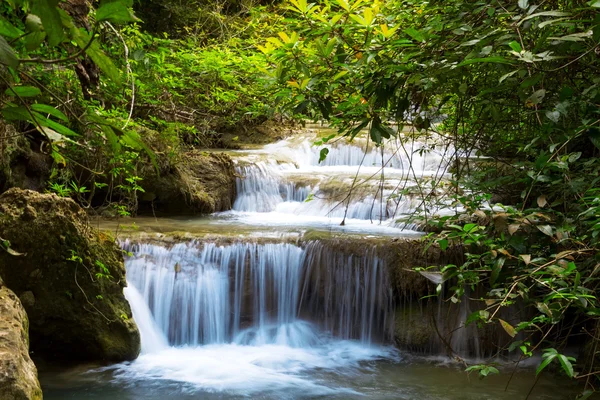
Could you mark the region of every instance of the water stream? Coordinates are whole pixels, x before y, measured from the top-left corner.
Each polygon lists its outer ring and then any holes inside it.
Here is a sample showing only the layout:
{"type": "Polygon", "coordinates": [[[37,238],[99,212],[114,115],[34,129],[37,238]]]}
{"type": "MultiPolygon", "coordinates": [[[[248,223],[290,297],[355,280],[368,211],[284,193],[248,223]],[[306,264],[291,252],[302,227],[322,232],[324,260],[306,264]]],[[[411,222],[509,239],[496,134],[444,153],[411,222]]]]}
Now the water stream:
{"type": "MultiPolygon", "coordinates": [[[[420,204],[418,193],[398,190],[419,178],[443,176],[448,152],[430,145],[428,152],[401,152],[398,148],[366,149],[366,142],[342,143],[332,146],[328,158],[319,164],[319,154],[306,137],[286,140],[258,149],[234,153],[238,171],[237,196],[233,210],[203,219],[164,221],[164,225],[175,225],[179,231],[205,230],[218,233],[231,232],[225,242],[210,238],[171,243],[125,240],[121,244],[131,255],[126,260],[128,286],[125,291],[141,334],[143,352],[134,362],[106,366],[83,366],[75,369],[42,371],[40,376],[46,399],[122,400],[137,399],[227,399],[250,398],[273,399],[320,398],[351,399],[523,399],[533,381],[531,369],[518,369],[508,390],[503,390],[509,374],[493,378],[484,384],[462,372],[461,367],[443,357],[415,357],[392,346],[396,324],[394,295],[385,259],[368,243],[350,252],[312,240],[300,243],[288,233],[310,229],[367,235],[419,236],[418,228],[398,222],[420,204]],[[354,184],[360,183],[351,197],[343,197],[354,184]],[[385,181],[377,181],[383,170],[385,181]],[[237,234],[241,226],[245,235],[237,234]]],[[[572,387],[542,378],[530,399],[563,399],[572,393],[572,387]]]]}

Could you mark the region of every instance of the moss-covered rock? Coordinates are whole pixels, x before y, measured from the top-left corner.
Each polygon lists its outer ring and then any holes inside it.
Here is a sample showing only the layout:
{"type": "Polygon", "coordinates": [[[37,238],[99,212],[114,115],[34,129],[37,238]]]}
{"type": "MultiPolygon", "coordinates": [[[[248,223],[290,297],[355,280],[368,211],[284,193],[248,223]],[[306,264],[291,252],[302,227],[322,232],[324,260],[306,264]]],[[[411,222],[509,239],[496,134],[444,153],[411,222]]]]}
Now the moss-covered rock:
{"type": "Polygon", "coordinates": [[[5,124],[0,120],[0,192],[4,191],[12,187],[16,187],[40,191],[44,188],[51,171],[52,157],[33,150],[31,144],[25,136],[19,135],[12,125],[5,124]]]}
{"type": "Polygon", "coordinates": [[[0,250],[0,274],[8,286],[23,299],[30,322],[31,349],[39,356],[45,357],[88,360],[105,360],[118,361],[135,359],[140,349],[140,337],[128,304],[122,292],[126,284],[122,252],[113,239],[89,226],[86,214],[74,201],[51,194],[42,194],[29,190],[11,189],[0,196],[0,237],[9,241],[12,249],[25,255],[15,256],[0,250]]]}
{"type": "Polygon", "coordinates": [[[143,184],[145,191],[140,198],[140,212],[153,212],[182,215],[187,214],[206,214],[231,209],[235,196],[235,171],[233,162],[230,157],[225,154],[195,150],[183,154],[180,159],[159,174],[153,170],[145,172],[143,184]]]}
{"type": "Polygon", "coordinates": [[[37,376],[37,369],[29,355],[28,318],[18,297],[0,281],[0,398],[14,400],[42,400],[42,393],[37,376]]]}

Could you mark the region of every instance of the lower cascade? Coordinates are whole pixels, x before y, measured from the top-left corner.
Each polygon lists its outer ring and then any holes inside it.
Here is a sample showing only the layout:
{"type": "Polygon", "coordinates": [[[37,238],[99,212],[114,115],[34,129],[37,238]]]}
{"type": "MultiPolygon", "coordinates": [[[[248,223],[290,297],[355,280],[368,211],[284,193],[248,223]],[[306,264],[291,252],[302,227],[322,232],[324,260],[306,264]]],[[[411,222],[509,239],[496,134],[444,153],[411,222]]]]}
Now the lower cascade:
{"type": "Polygon", "coordinates": [[[296,347],[310,346],[318,343],[317,332],[342,339],[355,339],[364,344],[381,343],[387,338],[393,326],[391,295],[383,262],[373,254],[357,257],[339,254],[316,243],[310,243],[304,248],[288,243],[265,244],[237,243],[222,246],[212,243],[178,243],[170,248],[152,244],[125,244],[125,248],[133,254],[127,262],[128,298],[133,308],[141,331],[143,351],[148,352],[167,343],[173,346],[194,346],[224,343],[247,345],[275,344],[296,347]]]}
{"type": "Polygon", "coordinates": [[[128,284],[126,294],[141,332],[142,356],[122,371],[122,377],[128,379],[135,375],[188,383],[210,391],[241,391],[245,394],[293,387],[314,395],[341,394],[345,389],[319,385],[310,374],[320,370],[343,373],[371,360],[398,358],[396,351],[382,345],[393,329],[392,298],[383,262],[370,252],[361,257],[340,254],[313,241],[302,247],[287,243],[260,244],[254,243],[235,243],[224,245],[191,241],[167,247],[163,245],[125,242],[123,246],[131,255],[126,263],[128,284]]]}

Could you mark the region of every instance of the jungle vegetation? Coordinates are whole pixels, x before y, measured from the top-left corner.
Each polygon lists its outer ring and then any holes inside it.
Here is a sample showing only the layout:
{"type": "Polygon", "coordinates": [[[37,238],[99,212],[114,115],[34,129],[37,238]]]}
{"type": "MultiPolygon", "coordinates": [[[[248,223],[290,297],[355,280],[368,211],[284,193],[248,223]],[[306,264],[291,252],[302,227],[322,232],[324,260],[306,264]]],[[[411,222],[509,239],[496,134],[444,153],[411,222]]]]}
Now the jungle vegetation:
{"type": "MultiPolygon", "coordinates": [[[[291,0],[282,2],[242,0],[207,2],[108,0],[90,3],[78,0],[6,0],[0,6],[0,79],[3,123],[15,127],[4,131],[2,162],[6,162],[8,146],[19,146],[21,138],[53,160],[45,189],[74,198],[89,209],[112,209],[123,216],[136,212],[136,195],[144,190],[142,166],[157,168],[185,148],[223,146],[224,133],[236,134],[266,121],[327,120],[338,132],[319,141],[322,157],[327,157],[328,143],[367,130],[373,146],[387,146],[391,141],[408,155],[429,150],[413,145],[437,138],[449,149],[460,149],[452,163],[452,180],[438,178],[419,182],[424,201],[417,216],[431,233],[425,239],[444,249],[463,245],[467,260],[462,265],[448,265],[438,271],[443,282],[437,293],[446,301],[461,302],[466,293],[480,293],[481,308],[464,323],[500,326],[510,339],[498,352],[516,352],[524,359],[542,353],[536,376],[552,368],[582,383],[582,400],[600,388],[600,309],[597,296],[600,274],[600,0],[472,0],[438,1],[291,0]],[[451,198],[460,213],[441,217],[427,211],[438,201],[438,189],[451,198]],[[528,310],[517,325],[500,319],[502,309],[517,303],[528,310]],[[566,347],[585,343],[584,358],[565,354],[566,347]],[[398,126],[408,127],[409,134],[398,135],[398,126]]],[[[500,372],[492,363],[467,367],[483,376],[500,372]]]]}

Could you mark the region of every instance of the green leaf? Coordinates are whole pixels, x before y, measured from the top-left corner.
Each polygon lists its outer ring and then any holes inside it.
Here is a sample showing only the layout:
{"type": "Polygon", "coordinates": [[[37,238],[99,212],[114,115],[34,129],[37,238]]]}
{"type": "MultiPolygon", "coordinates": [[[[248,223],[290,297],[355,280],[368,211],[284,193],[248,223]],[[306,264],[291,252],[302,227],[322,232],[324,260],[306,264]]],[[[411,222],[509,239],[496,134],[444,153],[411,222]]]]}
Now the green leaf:
{"type": "Polygon", "coordinates": [[[538,367],[536,370],[536,376],[540,374],[552,361],[556,356],[555,354],[551,354],[544,358],[542,362],[538,367]]]}
{"type": "Polygon", "coordinates": [[[19,61],[14,51],[4,37],[0,36],[0,63],[10,67],[16,70],[19,65],[19,61]]]}
{"type": "Polygon", "coordinates": [[[68,122],[68,119],[64,113],[52,106],[44,104],[35,104],[31,105],[32,109],[42,113],[49,114],[65,122],[68,122]]]}
{"type": "Polygon", "coordinates": [[[477,58],[469,59],[466,60],[457,65],[457,67],[461,67],[467,65],[479,63],[492,63],[509,64],[513,64],[513,62],[509,60],[502,57],[496,57],[477,58]]]}
{"type": "Polygon", "coordinates": [[[39,88],[31,86],[12,86],[5,91],[5,95],[24,97],[33,97],[37,96],[41,94],[41,90],[39,88]]]}
{"type": "Polygon", "coordinates": [[[112,61],[102,50],[99,43],[95,40],[88,46],[88,44],[91,39],[90,35],[85,30],[72,27],[71,31],[73,38],[79,47],[82,48],[88,47],[86,53],[105,75],[116,84],[120,84],[121,80],[121,71],[116,67],[112,61]]]}
{"type": "Polygon", "coordinates": [[[43,42],[46,37],[46,33],[42,31],[40,32],[33,32],[27,35],[24,42],[25,46],[28,51],[33,51],[37,49],[43,42]]]}
{"type": "Polygon", "coordinates": [[[543,233],[548,236],[553,236],[553,230],[551,226],[549,225],[537,225],[538,230],[539,230],[543,233]]]}
{"type": "Polygon", "coordinates": [[[66,136],[72,136],[76,137],[80,135],[68,128],[63,125],[52,120],[48,119],[43,116],[39,114],[35,113],[37,119],[39,124],[43,126],[48,127],[66,136]]]}
{"type": "Polygon", "coordinates": [[[45,31],[48,37],[48,44],[53,47],[59,45],[65,38],[65,36],[61,19],[57,6],[58,4],[58,0],[38,0],[33,3],[32,13],[40,17],[45,31]]]}
{"type": "Polygon", "coordinates": [[[529,106],[540,104],[544,98],[546,94],[546,92],[544,89],[540,89],[531,94],[526,100],[526,105],[529,106]]]}
{"type": "Polygon", "coordinates": [[[115,1],[109,2],[103,1],[96,12],[96,17],[98,21],[109,21],[117,24],[122,23],[126,23],[139,21],[139,19],[135,17],[131,10],[124,3],[120,1],[115,1]]]}
{"type": "Polygon", "coordinates": [[[17,28],[5,19],[4,17],[0,16],[0,35],[6,37],[10,39],[14,39],[19,37],[23,35],[24,33],[23,31],[17,28]]]}
{"type": "Polygon", "coordinates": [[[522,24],[522,23],[530,19],[543,16],[562,17],[570,15],[570,13],[559,11],[543,11],[545,12],[536,13],[528,16],[519,21],[520,22],[516,25],[518,26],[522,24]]]}
{"type": "Polygon", "coordinates": [[[325,160],[329,152],[329,149],[327,148],[323,148],[320,150],[319,163],[320,163],[325,160]]]}
{"type": "Polygon", "coordinates": [[[2,109],[1,112],[3,116],[6,120],[13,121],[28,121],[31,117],[26,108],[21,106],[7,106],[2,109]]]}
{"type": "Polygon", "coordinates": [[[403,31],[415,40],[420,42],[424,42],[425,40],[425,35],[416,29],[411,27],[406,29],[403,31]]]}
{"type": "Polygon", "coordinates": [[[438,243],[440,247],[440,248],[442,251],[446,251],[447,248],[449,243],[447,239],[441,239],[437,241],[439,242],[438,243]]]}
{"type": "Polygon", "coordinates": [[[521,45],[520,43],[516,41],[513,41],[509,43],[509,45],[514,51],[519,53],[523,50],[521,45]]]}
{"type": "Polygon", "coordinates": [[[570,379],[574,377],[574,372],[573,367],[571,363],[567,357],[561,354],[560,353],[557,357],[564,371],[570,379]]]}
{"type": "Polygon", "coordinates": [[[519,7],[522,9],[527,9],[529,6],[529,0],[519,0],[518,3],[519,7]]]}

